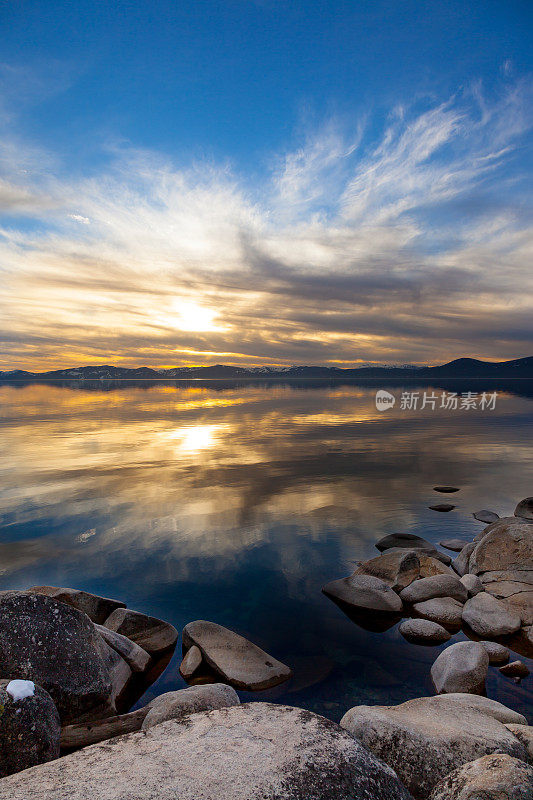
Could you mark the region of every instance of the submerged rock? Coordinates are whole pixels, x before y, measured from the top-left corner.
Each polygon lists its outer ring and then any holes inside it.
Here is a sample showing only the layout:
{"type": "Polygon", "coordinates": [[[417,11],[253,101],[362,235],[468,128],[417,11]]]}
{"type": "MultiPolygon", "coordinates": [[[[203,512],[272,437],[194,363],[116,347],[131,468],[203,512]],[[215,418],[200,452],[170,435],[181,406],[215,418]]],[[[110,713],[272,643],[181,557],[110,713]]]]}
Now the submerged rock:
{"type": "Polygon", "coordinates": [[[105,621],[105,627],[130,639],[154,657],[158,657],[175,646],[178,638],[178,632],[171,624],[157,618],[124,608],[120,608],[114,611],[105,621]]]}
{"type": "Polygon", "coordinates": [[[435,645],[443,643],[449,640],[452,635],[445,628],[438,624],[429,620],[423,619],[409,619],[402,622],[399,626],[399,631],[406,640],[416,644],[435,645]]]}
{"type": "Polygon", "coordinates": [[[442,493],[454,493],[460,490],[458,488],[450,486],[436,486],[433,490],[442,493]]]}
{"type": "Polygon", "coordinates": [[[431,668],[431,677],[437,694],[450,693],[461,693],[484,694],[485,688],[485,682],[489,665],[489,656],[487,651],[480,642],[458,642],[442,651],[431,668]]]}
{"type": "Polygon", "coordinates": [[[449,539],[443,540],[438,544],[443,547],[447,549],[451,550],[455,552],[460,552],[467,543],[463,540],[456,538],[449,539]]]}
{"type": "Polygon", "coordinates": [[[437,504],[429,507],[430,510],[434,510],[440,512],[450,512],[450,511],[455,509],[456,507],[455,505],[449,504],[437,504]]]}
{"type": "Polygon", "coordinates": [[[201,651],[202,659],[228,683],[236,688],[246,690],[260,690],[275,686],[289,679],[292,674],[291,669],[271,656],[256,645],[234,632],[218,624],[202,620],[198,620],[187,624],[183,630],[183,646],[186,651],[194,645],[201,651]]]}
{"type": "Polygon", "coordinates": [[[505,754],[490,754],[468,763],[453,771],[434,788],[428,800],[503,800],[533,800],[533,767],[520,760],[505,754]]]}
{"type": "Polygon", "coordinates": [[[50,695],[43,689],[32,682],[16,680],[12,681],[1,679],[0,687],[0,778],[59,757],[60,749],[60,723],[58,711],[50,695]]]}
{"type": "Polygon", "coordinates": [[[58,761],[5,779],[2,791],[11,800],[91,800],[97,790],[98,800],[231,800],[261,800],[265,798],[294,800],[409,800],[409,795],[398,779],[395,772],[362,747],[360,743],[336,724],[310,712],[286,706],[263,703],[251,703],[212,711],[193,714],[182,719],[164,722],[147,730],[83,749],[58,761]]]}
{"type": "Polygon", "coordinates": [[[474,518],[482,522],[489,524],[497,521],[500,519],[499,515],[494,512],[489,510],[484,509],[473,513],[474,518]]]}
{"type": "Polygon", "coordinates": [[[400,592],[400,596],[404,603],[408,603],[413,604],[440,597],[450,597],[461,602],[465,602],[468,596],[468,592],[457,576],[451,574],[449,575],[439,575],[418,580],[412,583],[406,588],[400,592]]]}
{"type": "Polygon", "coordinates": [[[466,602],[462,613],[463,620],[476,634],[484,638],[498,637],[514,633],[521,627],[521,618],[516,614],[504,603],[486,592],[480,592],[466,602]]]}

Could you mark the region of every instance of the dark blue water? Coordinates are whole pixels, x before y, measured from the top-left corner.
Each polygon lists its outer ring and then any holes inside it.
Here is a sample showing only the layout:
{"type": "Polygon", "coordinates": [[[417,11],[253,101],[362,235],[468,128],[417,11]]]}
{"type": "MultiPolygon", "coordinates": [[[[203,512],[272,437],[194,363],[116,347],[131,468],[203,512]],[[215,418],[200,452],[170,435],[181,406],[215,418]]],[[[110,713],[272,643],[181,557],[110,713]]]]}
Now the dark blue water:
{"type": "MultiPolygon", "coordinates": [[[[213,384],[125,384],[0,386],[1,439],[0,548],[0,588],[25,588],[36,583],[76,587],[122,599],[132,608],[167,619],[179,629],[194,618],[213,620],[240,632],[295,669],[291,682],[259,696],[303,706],[337,719],[352,705],[364,703],[391,704],[432,692],[428,671],[439,650],[405,643],[395,627],[384,633],[371,633],[357,626],[320,592],[323,583],[354,571],[356,561],[378,555],[373,543],[388,532],[413,532],[435,541],[456,536],[468,541],[483,527],[471,514],[482,507],[509,515],[520,498],[533,495],[533,391],[524,384],[499,392],[495,410],[400,409],[401,387],[388,387],[398,400],[393,410],[376,411],[374,386],[290,384],[213,384]],[[452,497],[457,509],[447,515],[431,511],[427,506],[452,497]],[[445,498],[432,490],[437,483],[460,486],[461,492],[445,498]]],[[[487,694],[532,716],[532,678],[518,686],[491,668],[487,694]]],[[[183,686],[176,657],[147,696],[183,686]]]]}

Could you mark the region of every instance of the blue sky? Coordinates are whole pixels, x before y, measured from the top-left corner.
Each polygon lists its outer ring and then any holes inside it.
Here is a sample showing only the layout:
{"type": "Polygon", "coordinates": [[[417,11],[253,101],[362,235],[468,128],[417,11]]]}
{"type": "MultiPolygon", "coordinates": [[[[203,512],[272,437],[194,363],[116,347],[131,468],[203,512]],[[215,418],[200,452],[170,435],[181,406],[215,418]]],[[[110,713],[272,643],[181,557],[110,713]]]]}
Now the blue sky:
{"type": "Polygon", "coordinates": [[[0,212],[0,263],[7,285],[1,366],[99,362],[107,354],[120,363],[357,363],[363,361],[433,361],[464,354],[496,358],[533,353],[531,309],[523,298],[531,270],[531,98],[533,7],[530,2],[391,2],[242,1],[137,2],[5,2],[0,5],[0,212]]]}

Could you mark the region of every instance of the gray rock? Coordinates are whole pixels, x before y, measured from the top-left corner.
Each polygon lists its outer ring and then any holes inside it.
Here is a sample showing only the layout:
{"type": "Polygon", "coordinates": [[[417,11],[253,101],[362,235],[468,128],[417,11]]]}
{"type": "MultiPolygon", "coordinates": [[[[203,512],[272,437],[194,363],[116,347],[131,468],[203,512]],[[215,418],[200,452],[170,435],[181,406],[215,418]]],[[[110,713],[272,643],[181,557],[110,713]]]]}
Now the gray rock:
{"type": "Polygon", "coordinates": [[[473,513],[474,518],[484,523],[489,524],[497,521],[500,519],[499,515],[494,512],[489,510],[484,509],[473,513]]]}
{"type": "Polygon", "coordinates": [[[463,603],[467,600],[468,596],[467,590],[456,575],[439,575],[418,580],[412,583],[406,588],[400,592],[400,597],[404,603],[413,604],[439,597],[450,597],[463,603]]]}
{"type": "Polygon", "coordinates": [[[127,637],[153,656],[159,656],[175,647],[179,633],[171,624],[157,618],[145,615],[138,612],[126,609],[117,609],[105,620],[105,627],[127,637]]]}
{"type": "Polygon", "coordinates": [[[476,574],[486,573],[495,570],[530,570],[533,563],[533,525],[525,520],[514,517],[501,519],[490,525],[481,533],[480,538],[476,537],[477,544],[470,557],[469,564],[469,572],[476,574]]]}
{"type": "Polygon", "coordinates": [[[440,512],[450,512],[450,511],[455,509],[456,507],[455,505],[451,504],[437,504],[429,507],[430,510],[434,510],[440,512]]]}
{"type": "Polygon", "coordinates": [[[468,593],[468,596],[472,597],[484,590],[482,582],[478,576],[467,573],[460,578],[461,583],[464,585],[468,593]]]}
{"type": "Polygon", "coordinates": [[[447,630],[437,623],[424,619],[409,619],[402,622],[399,626],[399,631],[404,638],[412,643],[421,644],[435,645],[443,643],[449,640],[451,635],[447,630]]]}
{"type": "Polygon", "coordinates": [[[431,556],[438,559],[448,566],[451,562],[450,557],[445,554],[439,552],[432,543],[414,534],[389,534],[378,541],[375,546],[379,550],[383,552],[395,548],[406,550],[419,550],[426,553],[431,556]]]}
{"type": "Polygon", "coordinates": [[[0,682],[1,733],[0,738],[0,778],[59,757],[60,749],[60,719],[55,705],[49,694],[40,687],[31,683],[28,686],[28,697],[17,699],[14,682],[3,679],[0,682]]]}
{"type": "Polygon", "coordinates": [[[218,624],[202,620],[187,623],[182,634],[183,646],[186,651],[195,644],[202,653],[202,659],[228,683],[236,688],[246,690],[260,690],[275,686],[289,679],[292,674],[291,669],[271,656],[256,645],[234,632],[218,624]]]}
{"type": "MultiPolygon", "coordinates": [[[[124,706],[126,703],[128,688],[133,676],[132,670],[128,664],[120,655],[116,650],[111,647],[102,639],[100,647],[107,674],[109,675],[111,684],[110,701],[110,711],[125,710],[124,706]]],[[[91,719],[93,715],[87,713],[78,717],[79,721],[91,719]]]]}
{"type": "Polygon", "coordinates": [[[43,594],[72,606],[85,613],[95,623],[102,624],[113,611],[118,608],[124,608],[125,604],[117,600],[106,598],[76,589],[47,586],[35,586],[27,590],[31,593],[43,594]]]}
{"type": "Polygon", "coordinates": [[[433,490],[442,493],[454,493],[460,490],[458,488],[450,486],[436,486],[433,490]]]}
{"type": "Polygon", "coordinates": [[[106,646],[88,616],[71,606],[44,595],[16,592],[5,592],[0,597],[0,662],[3,674],[33,681],[39,685],[51,695],[56,705],[63,723],[74,721],[89,713],[98,716],[113,711],[111,678],[105,655],[106,646]]]}
{"type": "Polygon", "coordinates": [[[457,642],[440,653],[431,669],[431,677],[437,694],[452,693],[459,693],[484,694],[485,688],[485,682],[489,665],[489,656],[482,644],[477,642],[457,642]]]}
{"type": "Polygon", "coordinates": [[[462,550],[467,543],[463,540],[456,538],[447,539],[440,541],[439,545],[452,551],[459,552],[462,550]]]}
{"type": "Polygon", "coordinates": [[[526,724],[520,724],[506,723],[506,727],[513,733],[526,748],[531,761],[533,762],[533,727],[529,726],[526,724]]]}
{"type": "Polygon", "coordinates": [[[527,720],[523,715],[507,707],[499,702],[482,695],[466,693],[449,693],[438,696],[444,701],[464,707],[467,710],[476,710],[485,715],[493,718],[504,724],[512,724],[527,725],[527,720]]]}
{"type": "Polygon", "coordinates": [[[119,654],[129,666],[133,672],[144,672],[149,666],[152,660],[149,654],[127,637],[100,625],[96,625],[97,630],[107,644],[119,654]]]}
{"type": "Polygon", "coordinates": [[[413,613],[420,617],[442,625],[446,628],[452,630],[458,630],[461,626],[463,606],[458,600],[449,597],[437,598],[413,604],[413,613]]]}
{"type": "Polygon", "coordinates": [[[530,670],[521,660],[516,660],[500,667],[499,670],[501,673],[509,677],[514,677],[522,679],[526,677],[530,674],[530,670]]]}
{"type": "Polygon", "coordinates": [[[403,608],[403,603],[397,594],[382,580],[374,576],[354,573],[350,576],[330,582],[321,590],[327,596],[348,606],[366,611],[385,614],[400,614],[403,608]]]}
{"type": "MultiPolygon", "coordinates": [[[[284,706],[257,702],[213,711],[194,714],[180,720],[169,720],[150,729],[91,746],[51,763],[5,779],[2,787],[5,797],[11,800],[94,800],[96,786],[98,800],[226,800],[383,800],[409,800],[409,796],[398,780],[394,771],[365,750],[355,739],[332,722],[310,712],[284,706]]],[[[504,729],[508,737],[522,747],[509,731],[504,729]]]]}
{"type": "Polygon", "coordinates": [[[521,618],[516,614],[512,612],[509,606],[486,592],[481,592],[468,600],[463,609],[463,620],[475,633],[481,637],[490,639],[510,634],[518,630],[521,626],[521,618]]]}
{"type": "Polygon", "coordinates": [[[399,591],[410,584],[420,576],[420,558],[415,550],[398,550],[394,552],[388,551],[377,557],[360,564],[354,575],[363,574],[374,576],[385,582],[393,591],[399,591]]]}
{"type": "Polygon", "coordinates": [[[225,684],[219,683],[215,684],[194,686],[179,690],[166,693],[156,698],[142,725],[143,731],[171,719],[179,719],[187,715],[203,711],[209,711],[241,704],[239,698],[233,688],[225,684]]]}
{"type": "Polygon", "coordinates": [[[504,664],[509,660],[510,654],[508,649],[502,645],[491,641],[482,641],[481,643],[486,649],[489,656],[489,662],[491,665],[504,664]]]}
{"type": "Polygon", "coordinates": [[[492,754],[484,756],[453,771],[434,788],[428,800],[533,800],[533,768],[522,761],[505,754],[492,754]]]}
{"type": "Polygon", "coordinates": [[[187,652],[182,660],[179,669],[180,673],[185,680],[190,679],[202,662],[202,654],[200,650],[197,646],[193,645],[187,652]]]}
{"type": "Polygon", "coordinates": [[[452,561],[452,568],[459,576],[463,576],[469,572],[469,564],[470,556],[477,546],[475,542],[470,542],[464,546],[457,557],[452,561]]]}
{"type": "Polygon", "coordinates": [[[518,503],[514,513],[515,517],[520,517],[528,520],[533,521],[533,497],[528,497],[518,503]]]}
{"type": "MultiPolygon", "coordinates": [[[[529,760],[526,748],[493,714],[493,706],[505,707],[481,697],[469,695],[441,695],[413,700],[397,706],[361,706],[353,708],[342,718],[341,724],[369,750],[395,769],[404,784],[418,800],[426,800],[433,787],[453,770],[484,755],[495,752],[505,752],[524,761],[529,760]],[[490,709],[485,707],[484,701],[490,703],[490,709]]],[[[515,722],[521,716],[509,711],[509,722],[515,722]]]]}

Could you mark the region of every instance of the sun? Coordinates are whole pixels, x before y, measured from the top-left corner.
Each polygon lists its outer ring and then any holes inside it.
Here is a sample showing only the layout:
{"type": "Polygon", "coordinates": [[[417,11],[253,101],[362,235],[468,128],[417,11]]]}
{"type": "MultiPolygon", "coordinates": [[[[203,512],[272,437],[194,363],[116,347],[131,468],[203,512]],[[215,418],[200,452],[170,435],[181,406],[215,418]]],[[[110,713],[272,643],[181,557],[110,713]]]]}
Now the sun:
{"type": "Polygon", "coordinates": [[[176,327],[183,331],[192,332],[208,332],[222,330],[216,323],[217,312],[213,310],[194,302],[177,298],[172,302],[172,309],[177,315],[175,322],[176,327]]]}

